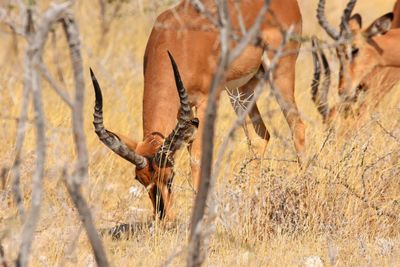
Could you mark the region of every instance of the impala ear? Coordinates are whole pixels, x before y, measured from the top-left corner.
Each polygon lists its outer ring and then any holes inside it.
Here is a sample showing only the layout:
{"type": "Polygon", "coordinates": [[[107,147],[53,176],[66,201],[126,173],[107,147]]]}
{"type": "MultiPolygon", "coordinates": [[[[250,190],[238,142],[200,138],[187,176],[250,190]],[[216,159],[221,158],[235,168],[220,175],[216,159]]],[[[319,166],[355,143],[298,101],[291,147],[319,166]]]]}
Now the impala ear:
{"type": "Polygon", "coordinates": [[[386,32],[390,30],[391,26],[394,16],[393,12],[391,12],[384,15],[377,19],[364,31],[365,35],[367,38],[371,38],[377,35],[382,35],[386,33],[386,32]]]}
{"type": "Polygon", "coordinates": [[[362,18],[360,14],[356,13],[349,19],[348,24],[351,31],[358,31],[362,29],[362,18]]]}

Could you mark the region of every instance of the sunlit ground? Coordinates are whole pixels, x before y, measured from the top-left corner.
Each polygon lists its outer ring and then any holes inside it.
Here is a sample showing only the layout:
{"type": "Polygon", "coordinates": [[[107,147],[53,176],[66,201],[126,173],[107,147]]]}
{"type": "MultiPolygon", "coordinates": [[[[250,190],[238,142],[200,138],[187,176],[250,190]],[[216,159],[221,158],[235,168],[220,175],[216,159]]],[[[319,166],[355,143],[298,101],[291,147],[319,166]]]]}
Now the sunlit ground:
{"type": "MultiPolygon", "coordinates": [[[[268,88],[259,103],[272,136],[264,161],[253,160],[242,130],[238,130],[223,163],[216,187],[217,218],[215,231],[210,240],[208,266],[301,266],[312,260],[321,260],[325,266],[398,266],[400,262],[399,214],[400,210],[400,125],[399,86],[395,87],[384,99],[379,106],[364,117],[357,130],[345,122],[332,133],[327,132],[311,99],[310,90],[312,63],[310,53],[302,52],[297,63],[296,100],[307,127],[307,158],[311,163],[302,170],[298,165],[288,126],[268,88]]],[[[90,160],[90,176],[84,186],[84,192],[92,210],[97,227],[102,230],[126,223],[135,224],[130,237],[117,241],[106,235],[103,239],[109,260],[116,266],[157,266],[176,254],[172,261],[173,266],[180,266],[185,263],[188,226],[194,196],[186,151],[179,152],[176,169],[175,196],[176,223],[167,230],[152,222],[152,207],[145,191],[134,178],[132,165],[119,158],[98,141],[91,122],[94,97],[87,71],[86,80],[85,130],[90,160]],[[132,193],[132,186],[140,189],[139,193],[132,193]]],[[[103,87],[105,120],[107,127],[141,140],[142,79],[142,59],[147,38],[155,18],[168,4],[155,7],[144,1],[142,10],[137,9],[139,1],[131,1],[123,5],[111,22],[108,34],[102,38],[97,1],[76,1],[75,10],[80,26],[85,69],[93,67],[103,87]]],[[[48,149],[43,205],[31,256],[32,266],[90,266],[93,261],[88,241],[61,178],[61,169],[74,160],[69,109],[43,81],[48,149]]],[[[0,32],[0,111],[1,167],[10,167],[12,163],[17,121],[21,103],[24,40],[18,38],[18,52],[13,51],[14,43],[3,26],[0,32]]],[[[12,196],[11,176],[7,175],[0,185],[0,239],[9,262],[16,257],[21,224],[12,196]]],[[[61,29],[56,28],[57,44],[47,43],[45,60],[54,75],[61,68],[66,87],[72,92],[72,75],[65,42],[61,29]]],[[[25,208],[29,206],[32,174],[35,166],[35,144],[33,122],[34,115],[31,110],[23,156],[21,185],[24,195],[25,208]]],[[[378,16],[391,10],[394,1],[359,1],[356,10],[362,14],[366,25],[378,16]]],[[[216,133],[217,149],[235,117],[225,93],[222,94],[216,133]]],[[[317,34],[326,39],[315,18],[316,1],[299,1],[302,9],[305,35],[317,34]]],[[[328,18],[337,24],[346,1],[337,1],[328,5],[328,18]]],[[[329,101],[334,102],[336,91],[332,90],[329,101]]]]}

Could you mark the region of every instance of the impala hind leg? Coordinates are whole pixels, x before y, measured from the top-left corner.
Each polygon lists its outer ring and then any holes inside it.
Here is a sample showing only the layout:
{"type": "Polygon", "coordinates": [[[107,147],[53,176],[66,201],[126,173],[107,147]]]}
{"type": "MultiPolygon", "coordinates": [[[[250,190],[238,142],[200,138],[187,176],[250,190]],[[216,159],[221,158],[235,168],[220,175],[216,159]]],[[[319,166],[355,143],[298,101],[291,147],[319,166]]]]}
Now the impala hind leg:
{"type": "Polygon", "coordinates": [[[297,55],[289,55],[281,58],[274,73],[274,81],[277,90],[279,90],[277,98],[279,104],[287,121],[292,133],[294,144],[300,163],[303,159],[305,146],[305,126],[301,118],[296,104],[294,95],[295,83],[295,67],[297,55]]]}
{"type": "MultiPolygon", "coordinates": [[[[244,131],[250,143],[250,147],[255,149],[257,155],[263,157],[265,152],[266,147],[270,138],[270,135],[261,116],[260,112],[256,103],[251,109],[246,120],[243,125],[244,131]],[[251,123],[253,130],[249,129],[251,123]]],[[[258,85],[259,81],[258,77],[253,77],[248,83],[239,88],[232,90],[228,90],[230,101],[237,115],[246,110],[253,99],[255,87],[258,85]]]]}

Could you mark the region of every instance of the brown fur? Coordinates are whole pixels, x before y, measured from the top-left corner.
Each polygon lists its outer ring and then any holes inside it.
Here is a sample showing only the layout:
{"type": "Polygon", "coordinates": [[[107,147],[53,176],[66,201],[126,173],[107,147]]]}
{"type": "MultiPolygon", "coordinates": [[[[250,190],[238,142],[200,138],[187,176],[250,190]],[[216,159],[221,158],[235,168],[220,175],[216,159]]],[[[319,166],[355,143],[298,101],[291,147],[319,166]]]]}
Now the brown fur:
{"type": "MultiPolygon", "coordinates": [[[[359,53],[352,62],[348,62],[349,73],[342,78],[339,83],[339,94],[344,98],[350,95],[355,91],[357,86],[361,85],[366,94],[364,101],[362,102],[358,111],[358,116],[364,115],[369,107],[375,107],[390,90],[399,81],[400,73],[400,50],[396,49],[400,40],[400,0],[395,3],[393,11],[393,19],[391,25],[391,29],[386,33],[371,38],[383,52],[378,51],[373,45],[369,44],[364,36],[370,27],[363,29],[350,20],[349,25],[353,35],[353,44],[351,45],[359,48],[359,53]]],[[[331,110],[330,121],[334,118],[339,110],[338,105],[331,110]]],[[[352,97],[353,101],[357,100],[357,97],[352,97]]]]}
{"type": "MultiPolygon", "coordinates": [[[[174,56],[188,93],[190,105],[196,109],[200,122],[200,127],[196,138],[190,148],[192,159],[192,171],[194,187],[198,189],[199,161],[201,157],[201,143],[205,108],[209,88],[216,68],[219,55],[219,32],[213,25],[193,8],[188,1],[181,1],[178,5],[162,13],[157,19],[148,41],[144,58],[143,130],[145,141],[137,143],[136,152],[145,155],[151,155],[156,152],[158,147],[150,144],[156,140],[163,142],[159,135],[153,136],[154,131],[167,136],[175,126],[179,105],[174,78],[166,52],[168,49],[174,56]]],[[[302,20],[297,0],[272,0],[267,14],[261,26],[260,38],[272,48],[277,48],[282,40],[281,26],[285,30],[292,25],[296,26],[294,31],[297,35],[301,34],[302,20]]],[[[285,102],[291,111],[284,114],[292,130],[296,149],[300,153],[304,148],[304,134],[305,128],[298,112],[294,97],[295,63],[297,56],[296,52],[281,59],[276,70],[275,81],[285,102]]],[[[256,74],[261,68],[263,48],[254,46],[248,46],[240,57],[235,60],[228,70],[226,77],[226,83],[250,74],[256,74]]],[[[245,24],[248,30],[252,26],[257,15],[264,2],[263,0],[241,0],[240,5],[241,12],[245,24]]],[[[156,170],[160,178],[157,185],[161,191],[162,196],[167,208],[167,215],[171,215],[170,206],[170,194],[166,188],[166,179],[172,170],[156,170]]],[[[239,29],[236,11],[233,5],[233,0],[228,0],[234,29],[239,29]]],[[[154,174],[148,173],[154,171],[149,166],[142,170],[137,170],[137,176],[142,176],[145,181],[154,174]]],[[[214,0],[201,1],[216,18],[216,9],[214,0]]],[[[250,79],[248,84],[244,84],[240,89],[252,93],[256,84],[250,79]]],[[[261,118],[251,118],[256,129],[264,129],[265,125],[261,118]]],[[[295,50],[299,48],[300,44],[295,42],[290,42],[285,49],[295,50]]],[[[262,137],[267,141],[270,133],[264,131],[262,137]]],[[[259,116],[257,112],[251,112],[250,116],[259,116]]],[[[125,140],[125,142],[134,144],[134,141],[125,140]]]]}

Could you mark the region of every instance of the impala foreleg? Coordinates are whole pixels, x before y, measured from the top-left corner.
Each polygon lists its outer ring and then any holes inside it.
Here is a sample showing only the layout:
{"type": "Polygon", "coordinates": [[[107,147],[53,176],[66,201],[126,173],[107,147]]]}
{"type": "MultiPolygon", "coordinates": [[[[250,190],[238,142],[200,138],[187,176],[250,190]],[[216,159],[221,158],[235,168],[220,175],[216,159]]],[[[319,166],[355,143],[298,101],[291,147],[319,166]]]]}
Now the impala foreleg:
{"type": "Polygon", "coordinates": [[[295,86],[294,82],[295,80],[295,75],[296,55],[290,55],[281,58],[274,73],[276,89],[279,90],[279,94],[277,94],[280,99],[277,100],[280,106],[292,132],[292,134],[296,151],[300,160],[302,159],[305,147],[305,126],[300,116],[295,100],[294,92],[295,86]]]}

